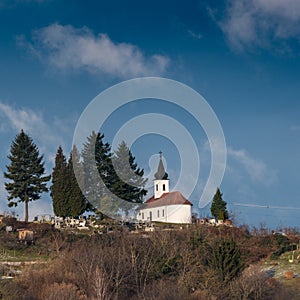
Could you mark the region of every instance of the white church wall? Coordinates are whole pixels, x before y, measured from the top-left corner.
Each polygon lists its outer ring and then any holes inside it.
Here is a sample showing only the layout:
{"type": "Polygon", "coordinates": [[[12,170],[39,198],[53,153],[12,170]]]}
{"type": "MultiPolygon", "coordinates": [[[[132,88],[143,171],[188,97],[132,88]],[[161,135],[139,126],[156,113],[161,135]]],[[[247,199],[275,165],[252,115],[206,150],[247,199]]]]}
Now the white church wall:
{"type": "Polygon", "coordinates": [[[171,205],[155,207],[151,208],[143,209],[138,213],[137,218],[140,221],[149,221],[171,223],[176,223],[180,224],[187,223],[191,223],[191,205],[183,205],[179,204],[181,205],[171,205]]]}

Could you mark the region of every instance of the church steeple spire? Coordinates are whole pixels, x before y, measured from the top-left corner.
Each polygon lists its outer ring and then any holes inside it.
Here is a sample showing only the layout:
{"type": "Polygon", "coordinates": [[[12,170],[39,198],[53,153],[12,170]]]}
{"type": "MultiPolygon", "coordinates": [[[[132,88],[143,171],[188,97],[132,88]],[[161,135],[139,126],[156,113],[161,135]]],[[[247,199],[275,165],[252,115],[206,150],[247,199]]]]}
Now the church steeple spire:
{"type": "Polygon", "coordinates": [[[162,158],[162,153],[160,150],[159,155],[160,153],[160,158],[157,171],[154,176],[155,177],[154,184],[154,198],[157,199],[161,197],[164,193],[168,193],[169,191],[169,186],[168,173],[166,173],[163,163],[162,158]]]}
{"type": "Polygon", "coordinates": [[[160,155],[160,159],[157,171],[154,176],[156,180],[167,180],[168,178],[168,173],[165,172],[165,170],[162,159],[162,151],[159,152],[160,155]]]}

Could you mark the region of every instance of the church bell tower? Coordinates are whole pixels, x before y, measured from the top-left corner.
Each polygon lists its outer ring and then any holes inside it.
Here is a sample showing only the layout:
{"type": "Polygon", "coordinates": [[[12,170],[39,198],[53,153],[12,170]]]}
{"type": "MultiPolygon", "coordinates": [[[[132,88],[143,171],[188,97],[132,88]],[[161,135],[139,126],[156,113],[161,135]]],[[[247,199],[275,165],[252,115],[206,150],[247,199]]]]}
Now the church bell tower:
{"type": "Polygon", "coordinates": [[[155,177],[154,182],[154,198],[157,199],[161,197],[164,193],[168,193],[169,191],[169,182],[168,175],[165,170],[162,159],[162,153],[160,150],[159,155],[160,153],[160,158],[158,167],[157,171],[154,176],[155,177]]]}

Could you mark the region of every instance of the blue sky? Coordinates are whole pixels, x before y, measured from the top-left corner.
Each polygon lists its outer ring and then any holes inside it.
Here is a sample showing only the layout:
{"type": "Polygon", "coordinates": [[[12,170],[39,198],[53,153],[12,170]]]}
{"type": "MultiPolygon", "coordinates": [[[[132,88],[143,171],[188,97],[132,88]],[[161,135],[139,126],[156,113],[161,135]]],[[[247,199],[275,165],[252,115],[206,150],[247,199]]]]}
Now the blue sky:
{"type": "MultiPolygon", "coordinates": [[[[229,208],[239,222],[257,226],[261,223],[271,226],[299,226],[300,200],[298,194],[300,159],[300,99],[300,3],[296,0],[278,0],[178,1],[106,1],[22,0],[0,0],[0,170],[4,172],[11,141],[21,128],[28,132],[45,156],[47,172],[52,170],[55,152],[60,144],[67,154],[70,150],[76,122],[84,109],[94,97],[107,88],[124,80],[146,76],[160,76],[179,81],[191,87],[204,97],[218,116],[225,135],[227,147],[227,167],[221,187],[229,208]],[[233,205],[236,203],[270,206],[266,208],[233,205]],[[292,208],[275,208],[271,206],[280,206],[292,208]]],[[[169,114],[187,128],[195,140],[201,160],[199,183],[191,197],[195,211],[208,173],[210,160],[205,133],[188,114],[177,107],[167,107],[158,101],[146,100],[139,105],[133,104],[120,108],[102,130],[110,143],[118,127],[131,118],[149,112],[169,114]]],[[[145,135],[134,143],[132,150],[140,165],[149,173],[149,160],[159,149],[163,151],[171,178],[171,188],[180,174],[180,151],[171,141],[157,135],[145,135]]],[[[41,200],[31,206],[31,216],[44,212],[51,212],[51,203],[48,195],[43,195],[41,200]]],[[[0,176],[1,211],[8,210],[3,180],[0,176]]],[[[208,208],[198,211],[199,215],[206,215],[208,208]]],[[[22,216],[24,209],[21,205],[16,211],[22,216]]]]}

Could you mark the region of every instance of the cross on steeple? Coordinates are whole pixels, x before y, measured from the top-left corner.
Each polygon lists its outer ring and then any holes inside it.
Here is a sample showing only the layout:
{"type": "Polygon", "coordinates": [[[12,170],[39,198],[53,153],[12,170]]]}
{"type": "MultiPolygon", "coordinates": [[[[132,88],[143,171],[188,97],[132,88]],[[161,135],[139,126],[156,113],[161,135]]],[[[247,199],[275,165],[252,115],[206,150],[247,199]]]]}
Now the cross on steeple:
{"type": "Polygon", "coordinates": [[[162,151],[159,151],[160,159],[162,159],[162,151]]]}

